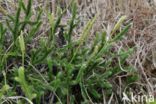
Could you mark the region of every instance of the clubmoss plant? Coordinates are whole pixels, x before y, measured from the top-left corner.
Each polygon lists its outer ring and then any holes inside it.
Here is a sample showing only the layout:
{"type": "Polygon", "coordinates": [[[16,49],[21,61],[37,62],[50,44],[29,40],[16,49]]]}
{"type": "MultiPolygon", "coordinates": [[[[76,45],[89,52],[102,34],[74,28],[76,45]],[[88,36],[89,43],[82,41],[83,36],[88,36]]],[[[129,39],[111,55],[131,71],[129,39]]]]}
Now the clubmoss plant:
{"type": "MultiPolygon", "coordinates": [[[[103,91],[105,91],[106,96],[110,96],[113,91],[113,85],[110,80],[116,75],[121,74],[131,74],[132,82],[136,81],[138,77],[132,78],[135,71],[130,65],[126,64],[126,60],[133,49],[126,51],[123,49],[117,53],[114,49],[114,44],[121,40],[122,38],[127,32],[131,25],[125,26],[120,32],[116,34],[116,30],[120,28],[119,27],[124,21],[125,17],[124,15],[111,32],[115,35],[110,38],[110,40],[107,40],[106,33],[105,31],[97,34],[93,40],[93,44],[89,48],[88,45],[87,40],[91,30],[96,20],[96,16],[91,20],[87,24],[84,29],[79,40],[73,40],[72,38],[74,30],[78,23],[76,3],[73,1],[70,6],[63,10],[58,7],[56,17],[52,13],[48,13],[49,30],[44,37],[41,36],[35,43],[35,47],[30,47],[30,44],[32,44],[36,35],[40,35],[40,27],[42,24],[42,10],[39,9],[37,10],[38,14],[36,19],[32,20],[31,17],[33,16],[32,7],[32,0],[29,0],[27,7],[22,0],[18,0],[18,7],[15,15],[8,15],[5,23],[0,23],[0,53],[1,51],[0,69],[6,73],[5,77],[2,77],[2,81],[0,93],[0,96],[4,96],[8,98],[12,96],[20,96],[24,97],[28,99],[35,104],[48,103],[48,104],[55,103],[65,103],[69,104],[80,103],[101,103],[103,100],[103,91]],[[64,25],[61,24],[62,19],[68,8],[70,8],[72,15],[71,19],[64,25]],[[12,36],[9,42],[5,40],[4,36],[8,34],[8,33],[12,36]],[[22,13],[24,13],[24,17],[20,17],[22,13]],[[120,69],[122,64],[122,66],[125,70],[120,69]],[[4,84],[5,81],[8,84],[4,84]]],[[[26,103],[25,100],[18,99],[17,103],[26,103]]],[[[129,82],[127,80],[127,85],[129,82]]]]}

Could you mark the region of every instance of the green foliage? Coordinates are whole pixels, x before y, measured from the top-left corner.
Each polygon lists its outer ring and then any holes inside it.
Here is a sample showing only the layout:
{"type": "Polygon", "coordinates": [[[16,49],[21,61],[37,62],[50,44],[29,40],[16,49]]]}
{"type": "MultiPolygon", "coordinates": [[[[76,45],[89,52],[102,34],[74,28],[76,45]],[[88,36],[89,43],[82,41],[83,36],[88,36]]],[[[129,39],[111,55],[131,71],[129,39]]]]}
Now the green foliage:
{"type": "MultiPolygon", "coordinates": [[[[108,40],[107,39],[105,31],[96,35],[90,48],[86,45],[89,44],[86,42],[89,36],[97,16],[88,22],[83,31],[79,40],[72,40],[73,31],[78,23],[77,12],[77,8],[75,3],[73,2],[71,7],[72,17],[65,26],[62,26],[61,23],[62,18],[67,9],[64,10],[58,9],[58,16],[55,20],[54,14],[49,13],[48,17],[50,28],[47,34],[47,38],[41,36],[34,49],[28,46],[32,43],[35,36],[40,30],[40,26],[42,25],[41,18],[42,12],[43,11],[39,10],[36,20],[31,20],[32,14],[32,0],[29,0],[28,4],[26,7],[22,0],[19,0],[18,3],[19,4],[15,16],[8,15],[5,23],[0,23],[0,53],[1,51],[0,59],[0,71],[5,71],[6,67],[13,71],[6,73],[7,78],[6,79],[8,83],[1,86],[0,93],[0,97],[3,96],[9,97],[10,96],[23,96],[27,98],[36,104],[47,103],[53,102],[54,103],[68,103],[66,104],[75,103],[83,103],[98,102],[102,102],[102,90],[108,91],[107,96],[112,92],[113,84],[109,81],[114,75],[122,73],[135,73],[132,67],[126,64],[126,59],[132,51],[132,49],[127,50],[129,51],[121,50],[120,52],[112,51],[113,45],[121,39],[126,33],[130,27],[130,25],[128,25],[117,34],[115,32],[123,22],[123,19],[121,19],[112,31],[115,36],[108,40]],[[6,39],[4,37],[8,31],[11,35],[11,41],[5,43],[6,39]],[[21,18],[21,13],[25,14],[24,18],[21,18]],[[6,93],[10,87],[12,92],[6,93]],[[120,69],[122,64],[122,66],[125,70],[120,69]],[[119,58],[120,62],[115,60],[119,58]],[[20,89],[20,93],[16,91],[20,89]],[[27,33],[24,32],[26,29],[27,33]],[[58,36],[55,35],[58,33],[58,36]]],[[[127,83],[133,82],[137,80],[137,75],[135,74],[134,78],[133,75],[128,78],[127,83]]],[[[23,100],[19,100],[18,103],[23,103],[23,100]]],[[[1,82],[5,82],[4,80],[1,82]]]]}
{"type": "Polygon", "coordinates": [[[22,90],[26,96],[27,97],[31,100],[36,97],[36,93],[35,95],[32,91],[32,87],[29,85],[28,84],[28,83],[25,78],[25,74],[24,70],[26,70],[22,67],[21,66],[18,70],[18,76],[16,77],[15,78],[16,81],[19,82],[22,89],[22,90]]]}
{"type": "Polygon", "coordinates": [[[21,31],[21,35],[19,37],[19,43],[22,54],[22,64],[24,68],[24,60],[25,50],[25,46],[23,34],[21,31]]]}
{"type": "Polygon", "coordinates": [[[150,104],[156,104],[156,102],[150,102],[152,103],[147,103],[150,104]]]}

